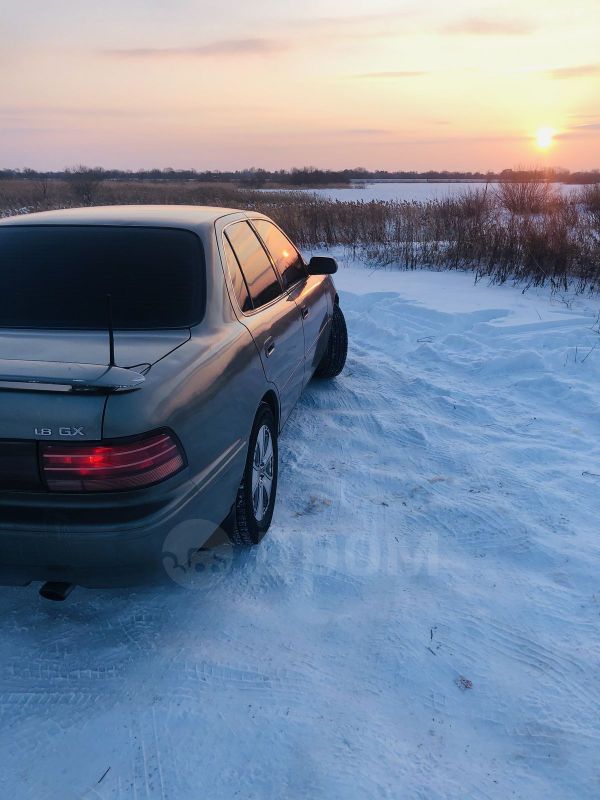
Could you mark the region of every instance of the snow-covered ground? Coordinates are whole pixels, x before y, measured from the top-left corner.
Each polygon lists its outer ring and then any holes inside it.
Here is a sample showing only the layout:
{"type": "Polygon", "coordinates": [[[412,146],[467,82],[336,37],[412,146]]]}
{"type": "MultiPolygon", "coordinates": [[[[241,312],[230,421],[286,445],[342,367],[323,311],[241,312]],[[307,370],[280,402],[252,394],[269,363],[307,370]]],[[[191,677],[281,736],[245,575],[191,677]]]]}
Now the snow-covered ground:
{"type": "Polygon", "coordinates": [[[345,268],[337,280],[352,342],[346,371],[335,382],[311,384],[282,436],[279,498],[272,531],[261,547],[248,554],[225,554],[186,586],[104,592],[78,589],[64,605],[40,601],[33,588],[0,589],[0,798],[138,798],[278,800],[284,798],[542,800],[600,797],[600,408],[600,302],[473,284],[472,276],[456,273],[373,271],[345,268]]]}
{"type": "MultiPolygon", "coordinates": [[[[343,188],[305,189],[299,191],[311,192],[329,199],[351,201],[391,200],[396,201],[427,201],[437,199],[443,199],[460,195],[469,190],[485,190],[485,183],[479,182],[433,182],[429,183],[423,182],[410,183],[406,182],[376,182],[374,183],[356,184],[351,187],[343,188]]],[[[554,183],[556,191],[567,194],[579,191],[582,187],[575,185],[554,183]]],[[[491,184],[489,190],[494,191],[496,184],[491,184]]]]}

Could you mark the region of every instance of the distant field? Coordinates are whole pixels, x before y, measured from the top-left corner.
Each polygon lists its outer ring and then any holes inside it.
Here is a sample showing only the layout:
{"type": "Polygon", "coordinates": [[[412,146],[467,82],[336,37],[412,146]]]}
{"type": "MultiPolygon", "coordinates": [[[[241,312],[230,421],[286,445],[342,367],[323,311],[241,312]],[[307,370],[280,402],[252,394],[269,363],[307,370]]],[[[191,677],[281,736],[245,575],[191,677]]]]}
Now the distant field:
{"type": "Polygon", "coordinates": [[[549,285],[555,289],[570,288],[596,292],[600,290],[600,184],[579,187],[539,182],[469,183],[373,183],[362,188],[305,190],[263,190],[238,187],[231,183],[208,183],[192,180],[97,180],[92,173],[82,172],[66,180],[0,179],[0,217],[64,207],[124,204],[184,204],[232,207],[262,212],[274,218],[301,247],[344,247],[367,263],[409,269],[424,267],[443,269],[467,269],[500,283],[513,278],[527,285],[549,285]]]}

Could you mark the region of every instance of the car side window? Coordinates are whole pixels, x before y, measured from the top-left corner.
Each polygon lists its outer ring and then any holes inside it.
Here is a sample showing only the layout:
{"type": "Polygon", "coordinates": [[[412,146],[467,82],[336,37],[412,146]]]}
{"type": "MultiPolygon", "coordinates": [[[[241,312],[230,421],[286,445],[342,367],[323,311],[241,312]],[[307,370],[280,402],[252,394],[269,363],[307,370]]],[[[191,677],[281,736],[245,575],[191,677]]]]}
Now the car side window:
{"type": "Polygon", "coordinates": [[[243,221],[227,226],[226,234],[241,269],[255,309],[259,308],[280,296],[282,291],[277,275],[274,270],[266,251],[248,222],[243,221]]]}
{"type": "Polygon", "coordinates": [[[252,310],[252,304],[246,283],[235,254],[226,234],[223,241],[227,264],[231,278],[235,295],[236,295],[240,309],[245,312],[252,310]]]}
{"type": "Polygon", "coordinates": [[[253,224],[264,242],[282,279],[285,290],[307,276],[302,257],[290,241],[274,224],[266,220],[253,220],[253,224]]]}

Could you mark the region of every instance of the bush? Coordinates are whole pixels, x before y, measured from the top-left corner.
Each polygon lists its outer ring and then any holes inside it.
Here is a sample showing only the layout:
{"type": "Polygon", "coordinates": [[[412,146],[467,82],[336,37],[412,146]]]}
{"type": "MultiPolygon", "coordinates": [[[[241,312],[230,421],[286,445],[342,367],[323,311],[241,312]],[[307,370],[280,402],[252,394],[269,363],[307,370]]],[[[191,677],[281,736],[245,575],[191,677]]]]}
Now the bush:
{"type": "Polygon", "coordinates": [[[84,205],[93,205],[96,198],[103,179],[103,170],[100,168],[89,168],[80,164],[79,166],[70,168],[65,171],[67,182],[76,201],[84,205]]]}
{"type": "Polygon", "coordinates": [[[600,232],[600,182],[583,187],[579,192],[578,201],[583,207],[589,216],[591,222],[595,227],[598,232],[600,232]]]}
{"type": "Polygon", "coordinates": [[[519,181],[503,180],[497,187],[497,196],[502,206],[512,214],[537,214],[542,213],[550,207],[558,198],[555,188],[550,183],[538,180],[519,181]]]}

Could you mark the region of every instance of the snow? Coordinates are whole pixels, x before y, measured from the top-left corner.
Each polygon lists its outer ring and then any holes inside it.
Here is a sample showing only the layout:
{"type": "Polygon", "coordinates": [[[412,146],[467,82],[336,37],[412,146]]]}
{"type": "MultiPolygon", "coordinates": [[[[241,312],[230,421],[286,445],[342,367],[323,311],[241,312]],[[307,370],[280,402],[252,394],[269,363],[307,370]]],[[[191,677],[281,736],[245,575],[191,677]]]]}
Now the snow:
{"type": "MultiPolygon", "coordinates": [[[[368,202],[374,200],[397,201],[419,201],[424,202],[436,199],[452,198],[471,190],[483,191],[486,186],[485,182],[387,182],[357,183],[350,187],[313,189],[300,189],[299,191],[312,192],[324,198],[345,201],[361,201],[368,202]]],[[[582,187],[574,184],[557,184],[553,184],[557,191],[566,194],[578,192],[582,187]]],[[[488,186],[488,191],[495,191],[497,185],[492,183],[488,186]]]]}
{"type": "Polygon", "coordinates": [[[0,797],[131,798],[340,798],[507,799],[597,798],[600,793],[600,542],[598,536],[600,455],[598,299],[551,296],[547,290],[523,293],[519,287],[474,285],[472,276],[454,272],[367,270],[346,264],[336,276],[351,340],[347,369],[338,380],[309,386],[282,436],[279,497],[272,530],[259,549],[236,555],[226,548],[187,584],[122,591],[77,590],[63,605],[40,601],[32,588],[0,589],[0,700],[0,797]]]}
{"type": "Polygon", "coordinates": [[[328,199],[346,201],[361,201],[368,202],[372,200],[399,201],[407,200],[424,202],[436,199],[452,198],[471,190],[476,190],[480,191],[485,189],[485,183],[479,182],[460,182],[455,183],[443,182],[419,183],[391,182],[379,183],[375,182],[355,185],[347,188],[328,188],[312,190],[317,194],[328,199]]]}

